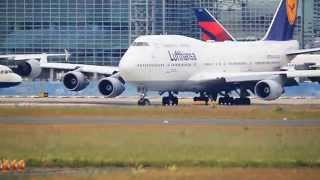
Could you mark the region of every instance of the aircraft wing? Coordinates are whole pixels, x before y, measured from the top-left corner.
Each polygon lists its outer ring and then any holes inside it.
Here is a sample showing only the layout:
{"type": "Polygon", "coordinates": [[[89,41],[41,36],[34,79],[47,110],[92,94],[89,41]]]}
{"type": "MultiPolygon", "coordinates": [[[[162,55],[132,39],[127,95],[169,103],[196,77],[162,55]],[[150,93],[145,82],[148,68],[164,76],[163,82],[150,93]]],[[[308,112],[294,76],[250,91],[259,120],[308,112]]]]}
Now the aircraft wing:
{"type": "Polygon", "coordinates": [[[69,70],[67,71],[77,70],[81,72],[88,73],[95,73],[107,75],[111,75],[114,74],[119,71],[118,68],[119,67],[109,66],[100,66],[92,65],[78,64],[60,63],[47,63],[41,62],[40,65],[41,68],[48,69],[69,70]]]}
{"type": "Polygon", "coordinates": [[[300,54],[304,54],[316,52],[320,52],[320,48],[312,48],[310,49],[302,49],[289,52],[285,55],[290,56],[295,56],[300,54]]]}
{"type": "Polygon", "coordinates": [[[289,70],[291,71],[286,71],[254,72],[242,72],[228,73],[224,72],[220,73],[213,73],[207,72],[203,73],[199,73],[189,79],[189,80],[194,81],[202,82],[211,81],[222,80],[227,83],[234,83],[258,81],[267,79],[271,78],[275,76],[283,76],[289,78],[300,78],[304,77],[308,78],[313,77],[320,77],[320,70],[289,70]]]}

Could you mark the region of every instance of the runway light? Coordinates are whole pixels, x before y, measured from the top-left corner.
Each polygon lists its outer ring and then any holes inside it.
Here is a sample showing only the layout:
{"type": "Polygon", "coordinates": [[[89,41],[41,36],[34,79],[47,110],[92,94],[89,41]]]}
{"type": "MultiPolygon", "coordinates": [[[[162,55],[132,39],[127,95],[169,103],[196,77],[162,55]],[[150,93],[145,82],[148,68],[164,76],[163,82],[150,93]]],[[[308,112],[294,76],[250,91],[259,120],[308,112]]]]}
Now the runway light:
{"type": "Polygon", "coordinates": [[[11,168],[10,164],[8,160],[3,160],[2,166],[3,165],[2,171],[4,171],[5,172],[10,170],[11,168]]]}
{"type": "Polygon", "coordinates": [[[10,163],[11,169],[14,171],[18,169],[17,161],[16,160],[12,160],[10,163]]]}
{"type": "Polygon", "coordinates": [[[0,171],[5,172],[12,171],[10,170],[14,171],[18,171],[20,172],[24,170],[26,166],[26,164],[24,160],[16,161],[18,160],[11,160],[13,161],[7,160],[4,160],[0,161],[0,171]]]}
{"type": "Polygon", "coordinates": [[[18,171],[23,171],[25,169],[26,165],[25,161],[23,160],[21,160],[17,163],[18,167],[18,171]]]}

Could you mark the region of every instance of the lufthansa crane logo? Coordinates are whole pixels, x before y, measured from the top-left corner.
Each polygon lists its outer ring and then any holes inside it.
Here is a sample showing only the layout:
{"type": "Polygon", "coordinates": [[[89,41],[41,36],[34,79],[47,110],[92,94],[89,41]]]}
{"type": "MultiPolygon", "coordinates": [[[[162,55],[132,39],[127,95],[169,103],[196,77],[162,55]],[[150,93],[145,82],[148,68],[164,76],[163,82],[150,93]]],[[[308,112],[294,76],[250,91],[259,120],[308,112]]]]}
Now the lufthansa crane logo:
{"type": "Polygon", "coordinates": [[[298,7],[297,2],[298,4],[297,0],[286,0],[287,14],[289,23],[292,25],[294,24],[297,16],[297,5],[298,7]]]}

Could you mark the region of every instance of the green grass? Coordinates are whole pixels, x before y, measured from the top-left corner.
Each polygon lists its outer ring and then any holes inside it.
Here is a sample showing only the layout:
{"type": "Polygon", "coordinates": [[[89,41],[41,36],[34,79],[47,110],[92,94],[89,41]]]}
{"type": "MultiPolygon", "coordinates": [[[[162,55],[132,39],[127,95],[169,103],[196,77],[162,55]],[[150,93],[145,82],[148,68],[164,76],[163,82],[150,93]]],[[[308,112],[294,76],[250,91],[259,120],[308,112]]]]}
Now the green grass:
{"type": "Polygon", "coordinates": [[[172,165],[187,167],[300,167],[320,166],[320,127],[305,126],[299,127],[267,126],[210,126],[190,125],[186,126],[178,125],[93,125],[78,124],[42,125],[18,125],[0,124],[0,159],[27,159],[27,166],[48,167],[85,167],[89,166],[96,167],[108,166],[129,167],[166,167],[172,165]]]}
{"type": "Polygon", "coordinates": [[[87,107],[81,107],[71,106],[63,107],[51,106],[45,107],[5,106],[0,106],[0,117],[27,116],[34,116],[38,117],[49,116],[70,116],[74,117],[81,116],[105,116],[112,117],[141,118],[147,117],[156,118],[168,117],[175,118],[214,118],[243,119],[281,119],[285,118],[289,120],[292,119],[319,119],[320,115],[320,109],[318,106],[300,105],[285,105],[281,106],[275,105],[252,106],[224,107],[226,106],[214,107],[194,106],[183,106],[171,108],[171,107],[152,106],[148,107],[126,106],[109,106],[87,107]]]}

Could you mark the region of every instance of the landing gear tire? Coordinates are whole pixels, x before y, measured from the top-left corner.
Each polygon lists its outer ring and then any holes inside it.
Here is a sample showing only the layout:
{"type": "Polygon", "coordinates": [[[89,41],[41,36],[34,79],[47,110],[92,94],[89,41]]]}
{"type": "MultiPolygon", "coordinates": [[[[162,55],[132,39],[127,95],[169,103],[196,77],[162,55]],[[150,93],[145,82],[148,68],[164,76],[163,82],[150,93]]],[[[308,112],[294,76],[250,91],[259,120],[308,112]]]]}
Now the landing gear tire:
{"type": "Polygon", "coordinates": [[[201,101],[205,102],[205,105],[208,105],[209,99],[209,97],[203,97],[199,96],[201,97],[194,97],[193,100],[194,102],[201,101]]]}
{"type": "Polygon", "coordinates": [[[219,98],[218,104],[221,105],[251,105],[251,100],[248,98],[235,98],[223,97],[224,98],[219,98]]]}
{"type": "Polygon", "coordinates": [[[138,105],[141,106],[151,105],[151,104],[150,100],[145,98],[142,98],[138,100],[138,105]]]}
{"type": "Polygon", "coordinates": [[[220,105],[234,105],[235,103],[235,102],[234,98],[226,97],[222,97],[224,98],[219,98],[218,103],[220,105]]]}
{"type": "Polygon", "coordinates": [[[162,105],[165,106],[170,105],[170,101],[168,97],[163,97],[162,100],[162,105]]]}
{"type": "Polygon", "coordinates": [[[173,105],[171,106],[176,106],[180,103],[179,102],[178,98],[173,96],[174,97],[163,97],[162,100],[162,105],[164,106],[168,106],[173,105]]]}

